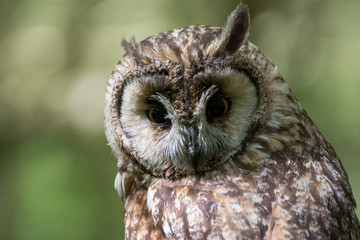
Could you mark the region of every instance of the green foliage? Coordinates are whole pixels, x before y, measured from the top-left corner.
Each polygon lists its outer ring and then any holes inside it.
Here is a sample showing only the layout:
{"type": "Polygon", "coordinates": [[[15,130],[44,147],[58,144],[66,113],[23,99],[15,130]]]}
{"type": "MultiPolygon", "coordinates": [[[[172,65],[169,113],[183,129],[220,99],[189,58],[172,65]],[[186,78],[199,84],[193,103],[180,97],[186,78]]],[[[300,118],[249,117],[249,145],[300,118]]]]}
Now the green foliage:
{"type": "MultiPolygon", "coordinates": [[[[78,0],[18,1],[2,0],[0,4],[0,205],[0,239],[123,239],[123,204],[112,186],[116,172],[116,161],[107,145],[103,130],[103,114],[105,86],[115,63],[121,58],[123,51],[120,46],[121,38],[135,35],[137,40],[167,30],[195,24],[216,25],[221,26],[239,1],[197,0],[172,1],[158,0],[152,1],[78,0]]],[[[350,178],[356,199],[360,203],[360,160],[358,162],[360,137],[360,44],[360,14],[360,1],[348,0],[346,4],[333,0],[324,0],[264,1],[248,1],[251,15],[251,25],[250,40],[262,49],[275,63],[306,110],[341,158],[350,178]]]]}

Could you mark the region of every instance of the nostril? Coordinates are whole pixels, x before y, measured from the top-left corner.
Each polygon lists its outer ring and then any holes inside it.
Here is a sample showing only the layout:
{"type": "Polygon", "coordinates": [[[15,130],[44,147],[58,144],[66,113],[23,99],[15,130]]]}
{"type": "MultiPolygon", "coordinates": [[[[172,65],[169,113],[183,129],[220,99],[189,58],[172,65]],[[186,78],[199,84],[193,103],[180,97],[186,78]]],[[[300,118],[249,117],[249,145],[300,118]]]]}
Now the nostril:
{"type": "Polygon", "coordinates": [[[192,146],[197,143],[196,142],[198,138],[198,132],[197,127],[189,125],[191,126],[187,126],[186,131],[186,135],[188,143],[186,143],[190,146],[192,146]]]}

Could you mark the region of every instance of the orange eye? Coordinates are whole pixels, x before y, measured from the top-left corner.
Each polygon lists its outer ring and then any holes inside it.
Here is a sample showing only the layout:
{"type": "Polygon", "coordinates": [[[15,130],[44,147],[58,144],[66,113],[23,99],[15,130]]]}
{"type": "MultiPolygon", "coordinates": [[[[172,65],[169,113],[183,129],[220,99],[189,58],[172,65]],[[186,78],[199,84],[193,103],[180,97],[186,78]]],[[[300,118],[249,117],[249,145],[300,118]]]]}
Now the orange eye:
{"type": "Polygon", "coordinates": [[[149,109],[146,113],[147,118],[152,122],[158,124],[165,123],[163,122],[167,121],[167,116],[166,112],[163,111],[158,109],[149,109]]]}
{"type": "Polygon", "coordinates": [[[214,101],[210,101],[207,108],[207,113],[209,116],[216,117],[226,114],[230,109],[231,105],[230,99],[228,99],[223,97],[221,98],[215,99],[214,101]]]}

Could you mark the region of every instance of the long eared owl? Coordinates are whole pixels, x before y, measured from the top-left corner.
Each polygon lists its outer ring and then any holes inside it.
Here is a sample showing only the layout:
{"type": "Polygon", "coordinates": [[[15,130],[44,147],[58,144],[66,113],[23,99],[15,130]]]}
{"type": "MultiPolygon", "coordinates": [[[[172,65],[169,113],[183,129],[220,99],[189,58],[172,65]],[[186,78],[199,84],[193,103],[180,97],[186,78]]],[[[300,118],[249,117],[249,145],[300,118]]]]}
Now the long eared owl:
{"type": "Polygon", "coordinates": [[[118,161],[118,173],[114,184],[125,204],[125,239],[360,239],[360,227],[355,211],[356,204],[344,169],[334,150],[322,135],[294,96],[275,66],[257,47],[247,40],[249,29],[249,15],[247,6],[239,4],[229,17],[225,28],[197,25],[157,34],[138,43],[133,39],[121,43],[127,52],[116,66],[106,86],[105,127],[106,135],[118,161]]]}

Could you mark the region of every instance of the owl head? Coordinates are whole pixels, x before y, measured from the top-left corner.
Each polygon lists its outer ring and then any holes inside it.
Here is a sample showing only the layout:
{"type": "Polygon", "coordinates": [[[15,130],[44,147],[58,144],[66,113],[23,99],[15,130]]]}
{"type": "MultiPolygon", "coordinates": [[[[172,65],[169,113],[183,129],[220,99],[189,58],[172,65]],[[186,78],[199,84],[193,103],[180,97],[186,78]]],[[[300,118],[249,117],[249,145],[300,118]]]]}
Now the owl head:
{"type": "Polygon", "coordinates": [[[200,175],[226,168],[254,166],[271,154],[268,149],[275,151],[281,149],[286,140],[281,133],[289,134],[287,128],[296,127],[297,116],[293,115],[302,110],[275,67],[261,51],[247,40],[249,29],[249,15],[247,6],[241,4],[229,15],[226,27],[192,26],[161,33],[137,43],[134,39],[121,41],[126,53],[116,66],[107,84],[106,92],[105,125],[106,136],[118,160],[120,177],[141,176],[175,179],[190,175],[200,175]]]}

